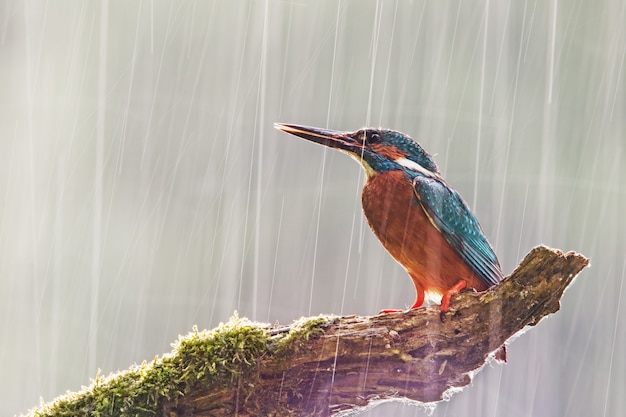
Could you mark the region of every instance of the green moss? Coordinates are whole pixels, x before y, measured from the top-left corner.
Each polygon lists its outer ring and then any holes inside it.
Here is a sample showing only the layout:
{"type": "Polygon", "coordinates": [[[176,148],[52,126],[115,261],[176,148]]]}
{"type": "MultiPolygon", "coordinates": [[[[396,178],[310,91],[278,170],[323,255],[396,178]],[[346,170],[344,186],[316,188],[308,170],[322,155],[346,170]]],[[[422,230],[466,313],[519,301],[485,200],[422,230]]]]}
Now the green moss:
{"type": "Polygon", "coordinates": [[[259,325],[250,322],[246,319],[240,319],[235,315],[228,323],[208,332],[198,332],[197,328],[188,336],[179,340],[174,346],[179,365],[183,371],[182,379],[188,386],[200,381],[211,383],[216,380],[226,381],[240,374],[255,363],[267,350],[269,338],[265,329],[259,325]]]}
{"type": "Polygon", "coordinates": [[[197,327],[174,343],[172,352],[121,372],[104,377],[98,374],[91,385],[75,393],[70,392],[30,412],[29,417],[92,416],[96,417],[115,416],[143,417],[157,415],[163,400],[171,400],[182,395],[197,384],[231,383],[239,375],[252,369],[257,362],[267,355],[281,355],[285,352],[298,349],[312,336],[323,333],[323,328],[333,321],[333,317],[321,316],[297,320],[290,327],[289,332],[270,337],[267,325],[251,322],[234,314],[228,322],[208,331],[198,331],[197,327]]]}
{"type": "Polygon", "coordinates": [[[288,333],[285,334],[280,337],[275,344],[275,352],[280,353],[285,352],[287,347],[294,351],[301,347],[313,336],[325,333],[323,328],[334,322],[335,318],[334,316],[319,315],[315,317],[303,317],[293,322],[288,333]]]}
{"type": "Polygon", "coordinates": [[[97,417],[112,416],[128,416],[139,417],[155,415],[159,409],[159,401],[180,396],[192,386],[199,383],[210,384],[219,381],[229,381],[252,367],[267,351],[269,338],[265,328],[235,314],[229,322],[209,331],[200,331],[196,328],[188,335],[180,338],[174,345],[171,353],[105,378],[98,374],[91,385],[76,393],[69,393],[30,412],[30,416],[37,417],[75,416],[86,415],[97,417]]]}

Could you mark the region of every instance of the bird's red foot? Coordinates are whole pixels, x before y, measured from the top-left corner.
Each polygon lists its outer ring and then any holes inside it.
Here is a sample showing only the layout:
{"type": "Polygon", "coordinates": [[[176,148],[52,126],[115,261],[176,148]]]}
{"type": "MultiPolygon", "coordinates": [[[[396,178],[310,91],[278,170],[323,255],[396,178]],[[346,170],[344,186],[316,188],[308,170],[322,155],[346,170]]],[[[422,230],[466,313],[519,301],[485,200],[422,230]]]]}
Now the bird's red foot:
{"type": "Polygon", "coordinates": [[[459,293],[468,286],[466,280],[459,280],[456,284],[445,292],[442,297],[440,311],[443,313],[447,312],[449,308],[450,300],[451,296],[459,293]]]}
{"type": "Polygon", "coordinates": [[[400,312],[402,312],[405,310],[395,309],[384,309],[378,312],[380,313],[377,314],[388,314],[400,312]]]}
{"type": "Polygon", "coordinates": [[[414,303],[408,310],[392,309],[384,309],[379,312],[379,314],[387,314],[400,312],[409,311],[421,307],[423,303],[425,298],[425,294],[424,291],[419,290],[421,289],[416,288],[416,293],[417,293],[415,302],[414,303]]]}

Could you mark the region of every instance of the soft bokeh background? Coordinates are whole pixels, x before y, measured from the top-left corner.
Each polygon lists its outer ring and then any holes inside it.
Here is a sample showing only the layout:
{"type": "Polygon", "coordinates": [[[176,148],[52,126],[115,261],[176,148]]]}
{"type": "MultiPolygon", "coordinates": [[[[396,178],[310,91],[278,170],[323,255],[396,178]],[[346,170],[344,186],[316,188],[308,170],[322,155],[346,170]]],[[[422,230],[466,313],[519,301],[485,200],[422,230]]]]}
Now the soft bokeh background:
{"type": "MultiPolygon", "coordinates": [[[[194,325],[211,329],[234,312],[256,320],[286,323],[303,315],[325,313],[370,315],[382,308],[408,306],[413,300],[413,284],[370,233],[360,211],[361,168],[346,156],[274,130],[271,123],[279,121],[350,130],[371,124],[406,131],[435,156],[446,178],[473,206],[507,273],[537,243],[580,252],[592,258],[592,267],[584,271],[564,297],[562,311],[511,343],[509,364],[486,366],[468,389],[436,407],[434,416],[615,416],[624,413],[626,385],[624,279],[626,247],[626,96],[625,91],[626,1],[306,1],[9,1],[0,4],[0,391],[0,415],[13,415],[91,381],[99,368],[105,374],[170,350],[170,343],[194,325]]],[[[370,409],[364,416],[424,416],[426,409],[393,402],[370,409]]]]}

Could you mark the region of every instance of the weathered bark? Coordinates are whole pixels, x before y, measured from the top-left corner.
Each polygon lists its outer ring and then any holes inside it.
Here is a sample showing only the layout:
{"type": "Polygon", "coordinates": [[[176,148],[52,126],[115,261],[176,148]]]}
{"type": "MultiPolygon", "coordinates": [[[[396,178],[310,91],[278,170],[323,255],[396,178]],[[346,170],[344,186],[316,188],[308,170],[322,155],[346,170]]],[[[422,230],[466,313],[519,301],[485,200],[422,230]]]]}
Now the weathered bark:
{"type": "MultiPolygon", "coordinates": [[[[252,369],[237,377],[206,386],[198,385],[184,395],[162,405],[162,415],[169,417],[196,416],[249,416],[268,415],[329,416],[366,407],[374,402],[402,398],[426,403],[439,401],[455,390],[470,383],[472,371],[479,369],[510,338],[528,326],[535,326],[543,317],[559,310],[561,296],[572,280],[589,262],[584,256],[571,252],[565,254],[542,246],[532,250],[513,273],[492,289],[482,293],[468,291],[453,297],[449,312],[441,316],[438,305],[406,312],[368,317],[351,316],[333,318],[323,328],[324,332],[300,343],[289,343],[286,348],[264,354],[252,369]]],[[[273,329],[278,336],[284,329],[273,329]]]]}

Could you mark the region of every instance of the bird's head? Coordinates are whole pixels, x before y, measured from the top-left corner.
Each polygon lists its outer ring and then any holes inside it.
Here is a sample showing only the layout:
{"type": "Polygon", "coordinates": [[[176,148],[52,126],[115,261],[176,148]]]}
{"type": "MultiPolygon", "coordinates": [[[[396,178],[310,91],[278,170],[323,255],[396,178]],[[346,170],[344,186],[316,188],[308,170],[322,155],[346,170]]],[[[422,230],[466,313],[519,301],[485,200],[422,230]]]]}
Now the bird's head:
{"type": "Polygon", "coordinates": [[[361,163],[368,176],[394,170],[412,171],[427,176],[439,176],[439,171],[432,157],[415,141],[407,135],[397,131],[384,129],[365,128],[352,132],[337,131],[305,126],[290,124],[275,123],[275,127],[280,130],[303,138],[347,153],[361,163]]]}

